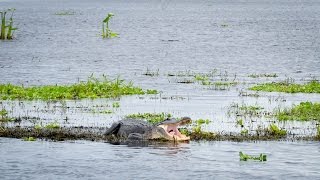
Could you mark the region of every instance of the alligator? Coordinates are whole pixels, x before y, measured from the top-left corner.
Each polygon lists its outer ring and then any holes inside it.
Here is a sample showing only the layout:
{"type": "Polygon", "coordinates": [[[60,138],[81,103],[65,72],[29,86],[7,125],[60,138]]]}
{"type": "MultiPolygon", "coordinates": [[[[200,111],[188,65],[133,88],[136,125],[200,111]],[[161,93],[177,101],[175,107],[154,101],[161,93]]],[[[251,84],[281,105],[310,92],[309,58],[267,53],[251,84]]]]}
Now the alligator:
{"type": "Polygon", "coordinates": [[[179,120],[172,118],[168,118],[161,122],[154,125],[142,120],[134,119],[124,119],[114,123],[112,125],[106,132],[105,135],[114,135],[119,138],[124,138],[128,140],[149,140],[160,139],[174,141],[186,141],[190,140],[190,137],[182,134],[178,129],[178,126],[187,124],[191,122],[191,118],[187,117],[184,117],[179,120]]]}

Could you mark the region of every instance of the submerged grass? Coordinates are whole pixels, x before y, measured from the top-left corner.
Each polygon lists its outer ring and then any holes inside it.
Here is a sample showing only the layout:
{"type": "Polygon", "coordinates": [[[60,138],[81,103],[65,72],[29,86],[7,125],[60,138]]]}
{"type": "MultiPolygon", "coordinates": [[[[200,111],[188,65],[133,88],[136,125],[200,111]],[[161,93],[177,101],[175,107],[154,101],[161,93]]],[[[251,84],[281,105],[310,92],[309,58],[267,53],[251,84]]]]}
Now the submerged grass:
{"type": "Polygon", "coordinates": [[[305,84],[297,84],[285,82],[275,82],[262,84],[251,87],[250,90],[258,91],[277,92],[296,93],[320,93],[320,84],[317,80],[313,80],[305,84]]]}
{"type": "Polygon", "coordinates": [[[302,102],[298,105],[294,106],[290,109],[287,109],[277,112],[276,116],[278,119],[279,120],[298,120],[302,121],[315,120],[320,121],[320,103],[304,102],[302,102]]]}
{"type": "Polygon", "coordinates": [[[44,86],[28,87],[20,86],[9,84],[0,84],[0,99],[6,100],[7,99],[13,99],[32,100],[36,99],[49,100],[70,99],[97,98],[109,98],[120,97],[121,95],[148,94],[155,94],[158,92],[155,90],[148,90],[144,91],[139,87],[135,87],[132,82],[126,83],[121,79],[119,77],[114,80],[109,80],[104,76],[100,79],[90,76],[86,82],[81,82],[76,84],[70,85],[48,85],[44,86]]]}

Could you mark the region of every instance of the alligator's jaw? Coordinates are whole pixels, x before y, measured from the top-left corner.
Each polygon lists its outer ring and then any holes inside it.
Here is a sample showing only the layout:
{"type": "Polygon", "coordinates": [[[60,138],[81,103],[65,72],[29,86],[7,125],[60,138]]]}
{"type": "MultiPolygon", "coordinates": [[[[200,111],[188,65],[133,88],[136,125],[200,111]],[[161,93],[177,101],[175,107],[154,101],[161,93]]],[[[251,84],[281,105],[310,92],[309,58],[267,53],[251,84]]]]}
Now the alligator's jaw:
{"type": "Polygon", "coordinates": [[[158,127],[162,128],[162,130],[163,128],[166,134],[166,136],[170,138],[170,140],[181,141],[185,141],[190,140],[190,137],[185,135],[181,134],[177,127],[178,127],[178,124],[167,124],[163,125],[159,125],[158,127]]]}

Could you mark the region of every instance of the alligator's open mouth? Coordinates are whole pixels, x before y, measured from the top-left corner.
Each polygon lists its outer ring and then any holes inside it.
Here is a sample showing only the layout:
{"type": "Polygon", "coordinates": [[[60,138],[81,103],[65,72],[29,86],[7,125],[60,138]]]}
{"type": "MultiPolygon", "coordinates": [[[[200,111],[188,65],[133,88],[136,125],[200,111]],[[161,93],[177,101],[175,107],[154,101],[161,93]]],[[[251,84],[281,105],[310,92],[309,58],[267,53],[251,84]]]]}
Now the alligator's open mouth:
{"type": "Polygon", "coordinates": [[[164,129],[168,136],[173,138],[175,140],[182,141],[186,140],[190,140],[190,137],[182,134],[181,133],[178,129],[178,126],[183,125],[184,125],[191,122],[191,119],[188,117],[183,117],[182,119],[178,121],[175,119],[169,119],[162,122],[157,126],[160,127],[164,129]]]}

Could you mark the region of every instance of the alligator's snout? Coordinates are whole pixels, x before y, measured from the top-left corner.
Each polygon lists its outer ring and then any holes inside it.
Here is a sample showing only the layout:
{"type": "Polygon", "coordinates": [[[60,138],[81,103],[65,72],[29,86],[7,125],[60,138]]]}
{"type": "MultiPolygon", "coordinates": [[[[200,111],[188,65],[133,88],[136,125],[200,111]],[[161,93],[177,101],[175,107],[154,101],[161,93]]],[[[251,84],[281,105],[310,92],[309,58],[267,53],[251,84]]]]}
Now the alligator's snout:
{"type": "Polygon", "coordinates": [[[163,129],[164,129],[165,132],[167,137],[170,139],[180,141],[190,140],[190,137],[182,134],[181,133],[178,129],[179,126],[187,124],[191,122],[191,118],[187,117],[183,117],[182,119],[178,120],[173,118],[171,119],[167,119],[157,125],[159,127],[163,129]]]}

